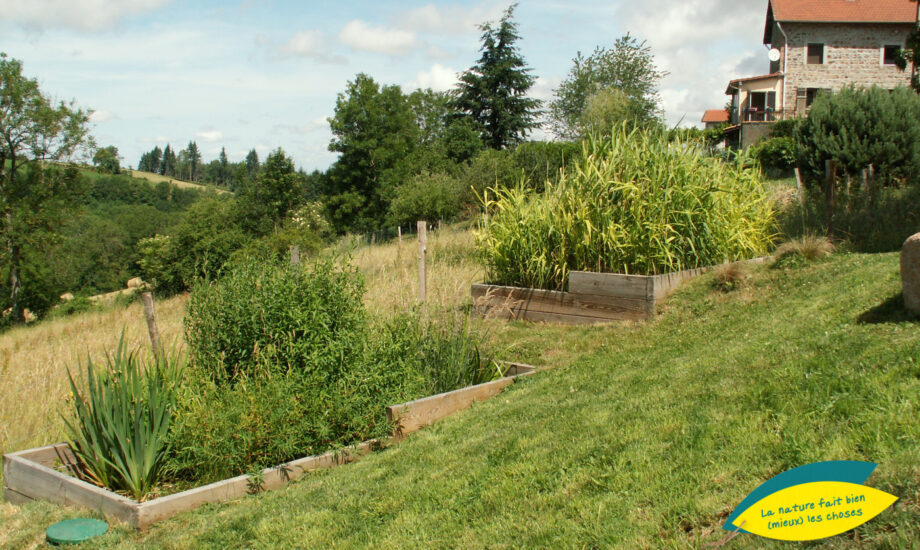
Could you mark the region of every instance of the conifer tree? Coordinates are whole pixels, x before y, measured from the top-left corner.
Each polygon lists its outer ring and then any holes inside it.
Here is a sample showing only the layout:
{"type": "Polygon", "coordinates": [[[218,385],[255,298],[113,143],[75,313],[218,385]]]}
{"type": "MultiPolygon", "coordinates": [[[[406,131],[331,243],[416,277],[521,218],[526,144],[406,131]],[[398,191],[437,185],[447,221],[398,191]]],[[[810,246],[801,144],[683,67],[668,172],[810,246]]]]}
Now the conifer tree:
{"type": "Polygon", "coordinates": [[[541,102],[536,99],[527,97],[528,90],[533,86],[535,79],[515,44],[520,38],[512,18],[516,4],[512,4],[505,12],[497,27],[490,23],[481,24],[482,37],[481,56],[475,65],[460,76],[460,81],[454,92],[453,106],[456,111],[470,118],[479,130],[485,144],[494,149],[500,149],[521,142],[533,128],[539,126],[538,118],[541,102]]]}

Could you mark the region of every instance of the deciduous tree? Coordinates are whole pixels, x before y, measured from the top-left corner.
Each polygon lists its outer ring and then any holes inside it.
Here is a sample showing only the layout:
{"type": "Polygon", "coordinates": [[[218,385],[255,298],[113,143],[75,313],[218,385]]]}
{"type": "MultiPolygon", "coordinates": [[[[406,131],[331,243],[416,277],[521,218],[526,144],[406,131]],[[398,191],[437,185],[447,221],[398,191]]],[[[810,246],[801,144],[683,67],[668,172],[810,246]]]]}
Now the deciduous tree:
{"type": "Polygon", "coordinates": [[[53,228],[63,208],[73,203],[79,190],[79,176],[74,168],[62,170],[49,162],[67,162],[85,145],[91,142],[88,133],[88,112],[63,102],[55,104],[39,88],[38,81],[23,76],[21,62],[0,53],[0,236],[5,246],[10,292],[11,316],[14,321],[23,321],[21,269],[24,245],[31,237],[53,228]]]}
{"type": "Polygon", "coordinates": [[[584,57],[579,51],[573,61],[573,66],[566,78],[555,91],[556,98],[550,103],[550,117],[553,130],[559,138],[574,139],[582,136],[584,129],[581,121],[590,99],[603,90],[611,88],[619,90],[629,99],[628,112],[636,125],[645,125],[657,122],[661,117],[658,90],[659,81],[668,74],[656,68],[651,50],[644,41],[639,41],[628,34],[616,40],[611,49],[597,47],[590,56],[584,57]]]}

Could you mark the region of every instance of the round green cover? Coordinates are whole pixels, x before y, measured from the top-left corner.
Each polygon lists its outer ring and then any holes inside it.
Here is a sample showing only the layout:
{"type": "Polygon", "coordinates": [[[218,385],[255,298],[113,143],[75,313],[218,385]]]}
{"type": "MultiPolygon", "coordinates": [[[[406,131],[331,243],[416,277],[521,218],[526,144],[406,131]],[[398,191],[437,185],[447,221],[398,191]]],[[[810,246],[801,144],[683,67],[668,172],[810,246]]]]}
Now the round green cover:
{"type": "Polygon", "coordinates": [[[81,518],[62,521],[51,525],[46,531],[46,536],[49,542],[56,544],[78,544],[106,533],[108,529],[108,523],[95,519],[81,518]]]}

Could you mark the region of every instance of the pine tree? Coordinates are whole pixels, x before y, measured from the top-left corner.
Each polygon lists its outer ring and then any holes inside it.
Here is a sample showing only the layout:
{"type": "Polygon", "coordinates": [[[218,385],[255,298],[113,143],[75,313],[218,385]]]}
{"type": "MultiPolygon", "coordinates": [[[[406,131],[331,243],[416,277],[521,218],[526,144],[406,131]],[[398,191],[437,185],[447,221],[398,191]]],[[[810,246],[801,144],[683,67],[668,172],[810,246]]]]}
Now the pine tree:
{"type": "Polygon", "coordinates": [[[512,4],[505,12],[496,29],[491,22],[481,25],[482,35],[481,56],[477,64],[460,76],[460,81],[454,92],[453,106],[455,110],[471,118],[480,131],[484,143],[494,149],[500,149],[521,142],[531,130],[539,125],[538,119],[541,101],[525,96],[535,81],[514,43],[520,38],[512,18],[516,4],[512,4]]]}
{"type": "Polygon", "coordinates": [[[190,141],[186,149],[188,164],[188,181],[197,181],[199,168],[201,163],[202,157],[196,143],[194,141],[190,141]]]}

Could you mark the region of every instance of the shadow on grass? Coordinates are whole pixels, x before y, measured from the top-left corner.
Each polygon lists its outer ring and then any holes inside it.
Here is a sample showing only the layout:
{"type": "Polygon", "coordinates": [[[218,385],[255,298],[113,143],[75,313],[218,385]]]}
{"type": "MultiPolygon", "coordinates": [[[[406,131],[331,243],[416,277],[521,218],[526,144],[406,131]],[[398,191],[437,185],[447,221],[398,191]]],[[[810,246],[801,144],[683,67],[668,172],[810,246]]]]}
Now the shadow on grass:
{"type": "Polygon", "coordinates": [[[904,303],[903,297],[903,293],[899,293],[889,298],[882,303],[860,314],[856,320],[860,323],[870,324],[889,323],[898,323],[905,322],[920,323],[920,317],[908,311],[904,303]]]}

